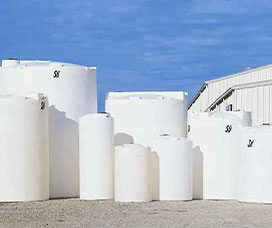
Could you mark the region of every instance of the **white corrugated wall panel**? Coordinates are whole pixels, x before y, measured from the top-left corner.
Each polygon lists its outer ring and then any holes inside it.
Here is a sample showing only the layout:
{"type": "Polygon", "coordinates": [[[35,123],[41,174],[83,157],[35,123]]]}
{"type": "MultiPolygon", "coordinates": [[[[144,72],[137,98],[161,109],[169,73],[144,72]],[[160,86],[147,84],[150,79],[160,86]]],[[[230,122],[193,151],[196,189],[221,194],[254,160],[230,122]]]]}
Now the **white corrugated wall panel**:
{"type": "Polygon", "coordinates": [[[267,68],[267,77],[268,81],[270,79],[272,79],[272,68],[267,68]]]}
{"type": "Polygon", "coordinates": [[[213,84],[210,84],[209,87],[209,92],[208,90],[209,94],[209,101],[208,105],[210,105],[213,98],[213,84]]]}
{"type": "Polygon", "coordinates": [[[242,101],[241,103],[242,100],[242,94],[241,90],[237,90],[236,95],[237,93],[236,100],[236,110],[241,110],[242,107],[241,106],[242,101]]]}
{"type": "Polygon", "coordinates": [[[270,95],[269,86],[264,86],[264,89],[263,94],[264,98],[263,101],[264,99],[263,115],[263,123],[270,123],[270,116],[269,111],[270,113],[270,106],[269,108],[270,104],[269,106],[270,103],[269,98],[270,100],[270,95]]]}
{"type": "Polygon", "coordinates": [[[258,87],[257,89],[256,87],[252,89],[253,98],[252,109],[252,124],[255,125],[257,124],[258,120],[258,87]]]}
{"type": "Polygon", "coordinates": [[[272,125],[272,106],[271,101],[272,103],[272,85],[269,85],[269,112],[270,122],[272,125]]]}
{"type": "Polygon", "coordinates": [[[254,82],[258,81],[258,72],[253,72],[252,75],[252,82],[254,82]]]}
{"type": "Polygon", "coordinates": [[[253,91],[252,93],[253,89],[252,88],[248,88],[244,90],[246,91],[245,103],[245,111],[250,111],[250,112],[252,111],[253,97],[253,91]]]}
{"type": "MultiPolygon", "coordinates": [[[[264,80],[268,80],[272,79],[272,66],[238,75],[213,82],[209,83],[206,88],[192,106],[191,110],[204,111],[221,95],[228,89],[234,85],[255,82],[264,80]]],[[[245,93],[244,91],[245,97],[242,98],[242,102],[246,102],[246,104],[240,105],[241,101],[238,101],[238,105],[237,108],[241,107],[241,108],[245,107],[247,110],[250,106],[253,111],[256,119],[254,120],[255,122],[266,121],[269,115],[269,121],[272,121],[272,113],[270,102],[272,102],[272,96],[271,86],[269,86],[269,96],[268,93],[268,89],[266,88],[265,92],[261,88],[260,90],[255,88],[253,89],[247,89],[245,93]],[[261,93],[266,93],[263,95],[261,99],[261,93]],[[269,98],[268,100],[267,95],[269,98]],[[259,104],[257,103],[262,102],[259,104]]],[[[233,103],[233,106],[235,106],[234,97],[235,93],[223,104],[221,105],[220,109],[224,110],[226,105],[233,103]]]]}
{"type": "Polygon", "coordinates": [[[245,110],[246,109],[246,105],[247,97],[246,98],[247,94],[247,90],[243,89],[245,90],[241,90],[241,110],[245,110]]]}
{"type": "Polygon", "coordinates": [[[207,107],[207,90],[208,92],[207,88],[203,91],[202,95],[202,99],[200,100],[202,100],[202,104],[201,109],[203,111],[205,111],[207,107]]]}
{"type": "Polygon", "coordinates": [[[264,90],[263,86],[259,86],[261,87],[258,87],[258,103],[259,101],[258,106],[258,119],[257,121],[258,123],[262,123],[263,122],[264,112],[264,90]]]}

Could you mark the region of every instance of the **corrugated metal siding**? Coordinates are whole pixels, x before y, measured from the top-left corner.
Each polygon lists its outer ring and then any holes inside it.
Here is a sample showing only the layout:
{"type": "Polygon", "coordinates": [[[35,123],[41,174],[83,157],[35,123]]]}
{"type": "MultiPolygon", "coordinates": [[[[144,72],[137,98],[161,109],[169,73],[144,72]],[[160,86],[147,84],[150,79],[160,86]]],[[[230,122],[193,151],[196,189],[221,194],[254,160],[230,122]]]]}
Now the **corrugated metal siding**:
{"type": "Polygon", "coordinates": [[[268,123],[272,124],[272,85],[261,85],[261,86],[249,88],[243,88],[235,90],[233,94],[216,108],[217,111],[225,111],[227,106],[232,103],[234,110],[241,110],[248,111],[252,112],[252,121],[253,125],[263,124],[264,123],[268,123]]]}
{"type": "Polygon", "coordinates": [[[264,91],[263,90],[264,95],[263,93],[264,98],[263,117],[263,122],[265,123],[269,123],[270,119],[270,107],[269,109],[270,104],[269,106],[270,100],[270,91],[269,86],[265,86],[263,87],[264,91]]]}
{"type": "MultiPolygon", "coordinates": [[[[208,84],[206,88],[200,95],[196,101],[192,105],[189,111],[205,111],[219,96],[223,94],[226,90],[235,85],[260,81],[272,79],[272,65],[268,66],[251,70],[247,73],[245,72],[213,81],[207,82],[208,84]]],[[[233,108],[237,109],[241,109],[241,105],[248,107],[259,106],[255,108],[260,110],[255,112],[254,116],[257,112],[258,113],[256,117],[256,123],[261,121],[258,119],[265,120],[269,117],[269,120],[271,120],[272,110],[270,110],[270,106],[266,108],[267,102],[272,102],[271,95],[272,92],[270,86],[267,89],[261,88],[259,92],[258,89],[248,89],[247,94],[240,94],[236,95],[234,100],[233,94],[231,97],[221,104],[225,107],[223,108],[219,106],[216,110],[220,109],[222,112],[228,104],[233,104],[233,108]],[[266,94],[269,98],[263,99],[265,98],[256,98],[255,95],[259,97],[260,93],[266,94]],[[269,89],[269,97],[267,94],[269,89]],[[236,99],[240,99],[238,102],[236,99]],[[250,92],[252,90],[253,94],[250,92]],[[245,97],[250,97],[250,99],[248,98],[245,97]],[[235,99],[237,102],[234,102],[235,99]],[[269,115],[268,113],[269,108],[269,115]],[[246,102],[246,104],[243,103],[246,102]]]]}

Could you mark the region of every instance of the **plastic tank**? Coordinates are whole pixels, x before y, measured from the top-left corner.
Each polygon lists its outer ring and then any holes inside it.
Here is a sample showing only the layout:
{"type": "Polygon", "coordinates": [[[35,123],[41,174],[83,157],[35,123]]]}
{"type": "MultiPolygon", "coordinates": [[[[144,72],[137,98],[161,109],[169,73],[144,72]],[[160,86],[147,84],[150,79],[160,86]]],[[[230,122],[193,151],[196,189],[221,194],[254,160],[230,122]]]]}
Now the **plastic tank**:
{"type": "Polygon", "coordinates": [[[112,119],[108,113],[99,113],[97,114],[89,114],[81,118],[79,122],[79,129],[80,173],[80,198],[92,200],[97,199],[110,199],[114,198],[114,130],[113,117],[112,119]]]}
{"type": "Polygon", "coordinates": [[[241,126],[252,126],[252,117],[251,112],[242,111],[238,110],[233,110],[235,111],[226,111],[222,113],[229,114],[235,116],[240,123],[241,126]]]}
{"type": "Polygon", "coordinates": [[[272,159],[272,150],[271,152],[272,144],[272,126],[260,126],[248,127],[241,130],[239,140],[239,145],[238,186],[238,200],[243,202],[266,203],[272,203],[272,167],[271,163],[272,159]]]}
{"type": "Polygon", "coordinates": [[[47,61],[35,61],[3,60],[0,78],[0,89],[1,93],[22,94],[34,91],[40,92],[48,95],[49,105],[50,167],[50,198],[79,197],[79,166],[78,149],[79,145],[78,140],[78,122],[79,118],[88,113],[95,113],[97,105],[96,84],[96,69],[72,64],[62,63],[47,61]]]}
{"type": "Polygon", "coordinates": [[[48,123],[48,105],[47,98],[40,94],[33,93],[22,97],[10,95],[1,95],[0,98],[0,169],[0,202],[26,201],[45,200],[49,198],[49,178],[48,123]]]}
{"type": "Polygon", "coordinates": [[[237,171],[238,138],[239,134],[238,132],[241,126],[250,126],[251,122],[250,113],[239,114],[236,112],[225,112],[223,113],[217,112],[211,113],[201,113],[189,114],[188,136],[193,142],[193,198],[198,199],[236,199],[237,189],[236,175],[237,171]]]}
{"type": "Polygon", "coordinates": [[[173,137],[168,135],[163,135],[152,141],[151,146],[151,171],[152,193],[152,200],[192,200],[192,142],[186,138],[173,137]]]}
{"type": "Polygon", "coordinates": [[[128,144],[124,145],[115,147],[115,201],[122,202],[143,202],[151,200],[150,191],[150,149],[138,144],[128,144]]]}
{"type": "Polygon", "coordinates": [[[187,93],[181,92],[172,93],[162,92],[147,92],[145,93],[126,93],[122,96],[114,93],[109,93],[106,102],[106,112],[110,113],[115,121],[115,145],[120,145],[130,143],[136,143],[144,145],[148,145],[154,138],[162,134],[167,134],[175,136],[184,137],[187,135],[187,93]]]}

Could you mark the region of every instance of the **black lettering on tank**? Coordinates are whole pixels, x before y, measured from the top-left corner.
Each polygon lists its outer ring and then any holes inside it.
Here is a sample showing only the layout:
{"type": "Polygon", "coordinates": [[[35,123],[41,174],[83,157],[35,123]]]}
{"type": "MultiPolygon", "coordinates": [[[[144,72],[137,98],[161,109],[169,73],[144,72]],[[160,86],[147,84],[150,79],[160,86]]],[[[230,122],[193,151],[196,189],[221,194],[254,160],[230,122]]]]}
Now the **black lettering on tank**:
{"type": "Polygon", "coordinates": [[[59,78],[60,74],[60,70],[55,70],[53,74],[53,78],[59,78]]]}
{"type": "Polygon", "coordinates": [[[250,139],[249,138],[249,142],[247,146],[248,147],[253,147],[254,140],[250,139]]]}
{"type": "Polygon", "coordinates": [[[232,125],[227,125],[225,131],[226,133],[230,133],[232,130],[232,125]]]}

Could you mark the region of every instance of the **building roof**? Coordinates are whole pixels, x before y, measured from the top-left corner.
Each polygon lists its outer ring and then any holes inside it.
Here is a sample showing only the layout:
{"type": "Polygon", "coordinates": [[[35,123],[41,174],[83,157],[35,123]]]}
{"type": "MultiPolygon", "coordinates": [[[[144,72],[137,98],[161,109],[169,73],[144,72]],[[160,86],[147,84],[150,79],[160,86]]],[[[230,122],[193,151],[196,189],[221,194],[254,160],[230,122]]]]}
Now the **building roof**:
{"type": "Polygon", "coordinates": [[[268,64],[270,65],[264,65],[266,66],[259,67],[244,71],[229,75],[221,77],[211,80],[205,81],[190,103],[188,107],[189,110],[193,104],[198,98],[201,94],[206,88],[208,84],[223,80],[230,78],[236,77],[241,75],[246,74],[253,73],[253,72],[268,68],[272,68],[272,64],[268,64]]]}
{"type": "Polygon", "coordinates": [[[235,90],[250,88],[261,86],[270,85],[272,84],[272,80],[264,80],[262,81],[261,81],[249,83],[240,84],[232,86],[229,88],[220,96],[204,111],[214,110],[213,109],[220,104],[226,99],[232,95],[235,90]]]}
{"type": "Polygon", "coordinates": [[[229,75],[225,76],[210,80],[204,82],[207,84],[208,84],[218,81],[224,80],[226,79],[235,77],[245,74],[253,73],[253,72],[268,68],[271,68],[272,66],[272,64],[268,64],[270,65],[261,66],[263,67],[258,67],[243,71],[229,75]]]}

